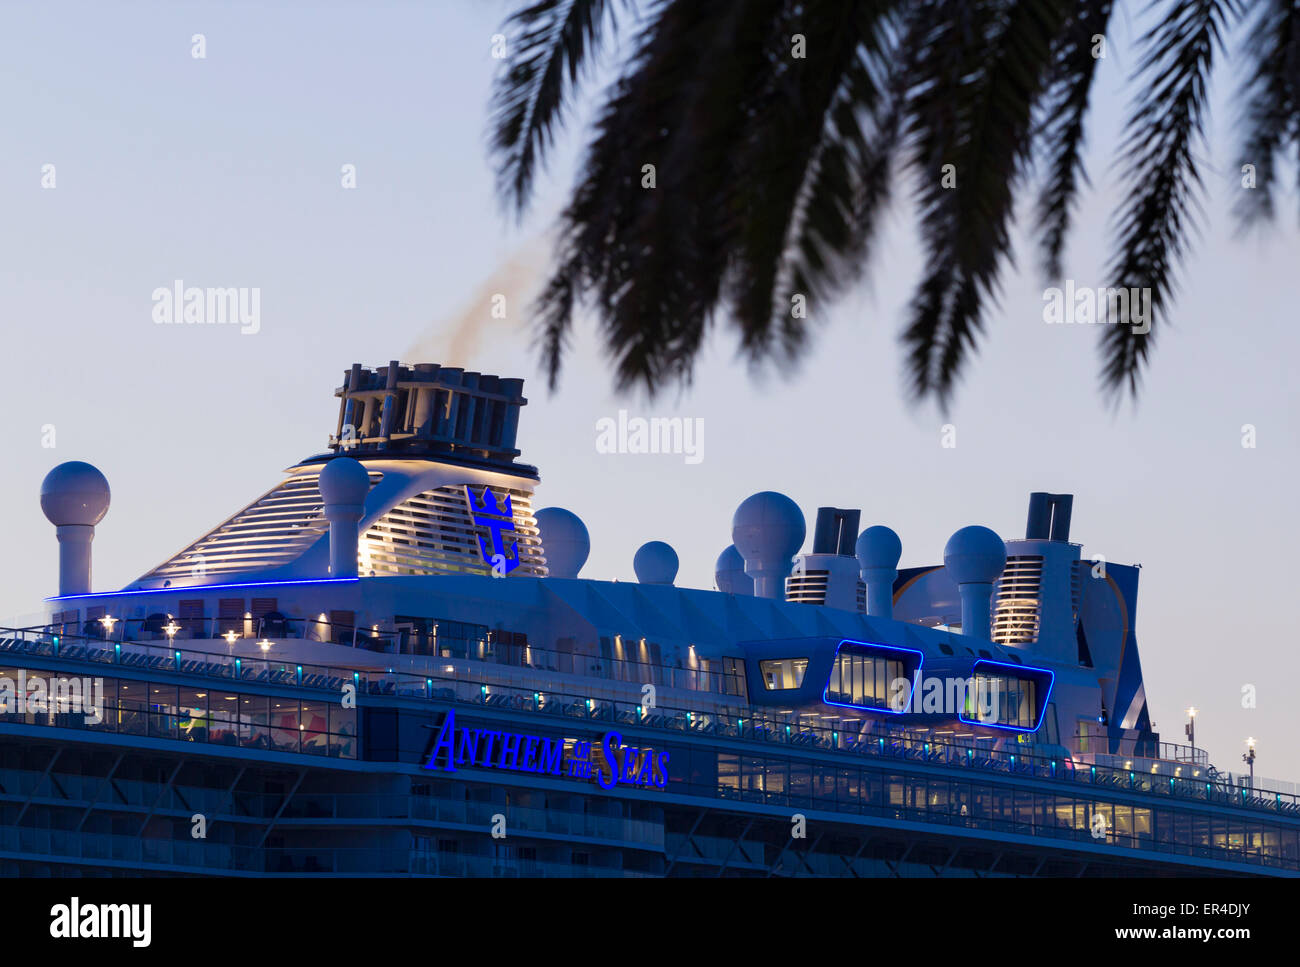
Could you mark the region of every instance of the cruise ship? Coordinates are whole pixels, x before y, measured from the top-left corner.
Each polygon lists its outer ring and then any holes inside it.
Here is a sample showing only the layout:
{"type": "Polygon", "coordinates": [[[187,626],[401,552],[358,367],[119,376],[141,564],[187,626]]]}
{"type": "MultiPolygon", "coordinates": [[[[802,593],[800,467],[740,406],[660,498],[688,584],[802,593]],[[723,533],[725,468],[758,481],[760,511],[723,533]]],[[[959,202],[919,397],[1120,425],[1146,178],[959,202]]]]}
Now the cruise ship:
{"type": "Polygon", "coordinates": [[[903,545],[887,522],[864,521],[858,508],[802,508],[779,492],[753,493],[719,526],[714,588],[678,587],[675,549],[652,539],[634,553],[635,583],[584,574],[592,537],[574,510],[536,506],[540,475],[517,448],[524,383],[444,365],[391,363],[345,370],[327,449],[290,466],[265,492],[124,588],[97,592],[91,584],[94,529],[109,510],[109,482],[95,466],[73,461],[51,468],[39,496],[59,544],[58,587],[36,626],[0,630],[0,871],[15,876],[920,877],[1300,875],[1300,799],[1214,766],[1196,745],[1164,742],[1151,724],[1136,634],[1139,568],[1089,558],[1071,538],[1071,494],[1030,493],[1024,537],[1004,538],[981,524],[962,528],[922,566],[900,567],[903,545]]]}

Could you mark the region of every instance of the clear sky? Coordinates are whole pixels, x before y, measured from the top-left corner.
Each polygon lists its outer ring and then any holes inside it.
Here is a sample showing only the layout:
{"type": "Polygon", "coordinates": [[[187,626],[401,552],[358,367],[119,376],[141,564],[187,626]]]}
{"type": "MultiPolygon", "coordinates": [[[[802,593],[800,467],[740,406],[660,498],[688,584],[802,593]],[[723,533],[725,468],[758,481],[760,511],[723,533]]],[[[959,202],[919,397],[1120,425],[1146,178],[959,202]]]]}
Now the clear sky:
{"type": "MultiPolygon", "coordinates": [[[[548,395],[531,346],[526,297],[549,255],[544,235],[575,173],[580,138],[563,139],[532,213],[520,228],[500,217],[485,151],[491,41],[510,5],[496,1],[441,0],[395,4],[29,4],[1,12],[0,284],[8,438],[0,491],[13,512],[1,531],[0,614],[28,616],[55,590],[57,546],[36,497],[42,476],[61,460],[88,459],[108,475],[114,502],[95,539],[95,589],[128,583],[275,483],[282,468],[323,447],[337,415],[332,392],[348,364],[427,361],[460,364],[528,380],[520,446],[543,473],[537,506],[564,505],[585,517],[594,545],[584,576],[632,579],[632,552],[647,539],[670,541],[683,559],[679,584],[708,587],[737,503],[756,490],[779,489],[799,501],[811,523],[818,505],[863,508],[863,525],[887,523],[903,537],[903,566],[940,562],[946,537],[969,522],[1021,537],[1031,489],[1076,494],[1072,538],[1112,561],[1143,564],[1137,625],[1153,718],[1166,741],[1182,741],[1183,709],[1198,706],[1198,738],[1221,768],[1238,769],[1248,734],[1259,740],[1259,774],[1300,781],[1300,746],[1294,740],[1300,660],[1286,611],[1295,604],[1297,419],[1295,283],[1300,270],[1296,191],[1283,192],[1281,224],[1263,238],[1234,242],[1227,213],[1235,192],[1231,77],[1218,78],[1204,230],[1137,404],[1114,410],[1097,388],[1097,328],[1043,323],[1043,280],[1030,270],[1011,277],[949,417],[905,400],[898,336],[908,295],[922,268],[909,210],[899,205],[868,283],[835,306],[813,306],[818,340],[793,372],[754,374],[735,360],[735,341],[724,325],[710,342],[692,388],[654,401],[614,396],[606,365],[586,326],[575,343],[560,391],[548,395]],[[261,329],[154,325],[152,292],[180,278],[190,285],[261,288],[261,329]],[[595,421],[619,412],[704,419],[704,459],[597,453],[595,421]],[[507,295],[507,319],[491,320],[488,298],[507,295]],[[356,165],[357,188],[340,187],[342,165],[356,165]],[[1242,686],[1257,686],[1258,708],[1242,709],[1242,686]],[[956,425],[957,447],[940,447],[943,423],[956,425]],[[206,58],[191,58],[192,34],[205,34],[206,58]],[[1256,427],[1257,447],[1242,448],[1242,424],[1256,427]],[[56,188],[42,188],[42,166],[55,165],[56,188]]],[[[1088,148],[1094,185],[1081,207],[1066,270],[1081,285],[1099,285],[1116,186],[1109,176],[1125,100],[1118,87],[1136,61],[1122,18],[1104,70],[1088,148]]]]}

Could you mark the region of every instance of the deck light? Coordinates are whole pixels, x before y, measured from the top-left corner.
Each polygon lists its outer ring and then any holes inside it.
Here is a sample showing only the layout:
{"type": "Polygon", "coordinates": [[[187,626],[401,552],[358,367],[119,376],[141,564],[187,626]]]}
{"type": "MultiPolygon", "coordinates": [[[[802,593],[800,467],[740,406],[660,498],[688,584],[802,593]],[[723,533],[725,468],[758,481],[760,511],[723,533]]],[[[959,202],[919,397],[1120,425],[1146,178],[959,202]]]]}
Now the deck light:
{"type": "Polygon", "coordinates": [[[268,653],[271,647],[271,642],[267,639],[264,638],[257,643],[264,655],[268,653]]]}

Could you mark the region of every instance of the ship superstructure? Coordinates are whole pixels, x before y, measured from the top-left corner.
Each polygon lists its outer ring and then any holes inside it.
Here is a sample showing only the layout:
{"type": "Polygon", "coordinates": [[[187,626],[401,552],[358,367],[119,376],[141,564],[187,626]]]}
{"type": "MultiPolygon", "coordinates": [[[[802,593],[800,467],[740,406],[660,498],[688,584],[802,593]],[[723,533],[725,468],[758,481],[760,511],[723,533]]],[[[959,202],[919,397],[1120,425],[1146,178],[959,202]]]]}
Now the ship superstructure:
{"type": "Polygon", "coordinates": [[[46,479],[41,501],[60,538],[60,590],[42,627],[7,631],[0,643],[0,681],[28,696],[32,680],[103,680],[101,708],[25,707],[22,717],[0,716],[6,782],[26,798],[0,800],[0,861],[22,871],[466,874],[824,874],[1300,873],[1297,800],[1219,775],[1199,749],[1163,743],[1150,724],[1134,626],[1139,569],[1086,558],[1070,537],[1071,496],[1031,494],[1025,539],[1007,541],[983,525],[959,529],[936,564],[900,568],[902,540],[880,522],[859,533],[860,511],[820,507],[808,555],[805,514],[790,498],[763,490],[739,503],[711,590],[676,587],[677,553],[654,540],[636,552],[636,584],[580,577],[592,539],[577,514],[560,508],[533,509],[538,470],[517,460],[522,382],[445,367],[392,363],[372,371],[356,364],[345,373],[329,448],[294,465],[266,493],[119,592],[91,592],[91,540],[109,501],[105,477],[88,464],[63,464],[46,479]],[[196,842],[187,823],[202,801],[212,810],[212,835],[196,842]],[[497,814],[516,832],[504,843],[487,832],[497,814]],[[791,837],[791,813],[807,817],[812,836],[791,837]]]}

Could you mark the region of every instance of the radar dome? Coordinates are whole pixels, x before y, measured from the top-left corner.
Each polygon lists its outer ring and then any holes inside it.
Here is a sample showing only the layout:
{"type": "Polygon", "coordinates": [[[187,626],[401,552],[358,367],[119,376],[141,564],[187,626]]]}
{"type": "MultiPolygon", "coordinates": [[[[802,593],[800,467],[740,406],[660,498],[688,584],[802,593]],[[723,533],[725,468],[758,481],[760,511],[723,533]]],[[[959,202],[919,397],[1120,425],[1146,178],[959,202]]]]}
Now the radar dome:
{"type": "Polygon", "coordinates": [[[539,530],[549,576],[570,579],[577,578],[590,553],[590,540],[589,533],[582,520],[569,510],[557,507],[547,507],[536,512],[535,519],[539,530]]]}
{"type": "Polygon", "coordinates": [[[896,569],[901,556],[902,548],[900,537],[887,526],[877,525],[867,528],[858,538],[855,550],[860,566],[863,570],[872,569],[896,569]]]}
{"type": "Polygon", "coordinates": [[[338,457],[327,462],[319,476],[319,489],[325,504],[353,505],[363,504],[370,488],[369,475],[362,464],[350,457],[338,457]]]}
{"type": "Polygon", "coordinates": [[[953,534],[945,546],[944,555],[944,564],[956,584],[978,583],[991,584],[1001,575],[1006,563],[1006,553],[1005,544],[998,534],[986,527],[974,525],[962,528],[953,534]]]}
{"type": "Polygon", "coordinates": [[[745,560],[747,570],[753,570],[752,562],[791,564],[792,556],[802,547],[806,534],[806,523],[801,510],[793,500],[782,494],[774,492],[760,492],[749,497],[740,504],[733,517],[732,528],[733,544],[745,560]]]}
{"type": "Polygon", "coordinates": [[[753,595],[753,580],[744,572],[744,560],[734,545],[729,545],[718,557],[715,567],[715,583],[719,591],[726,593],[753,595]]]}
{"type": "Polygon", "coordinates": [[[40,502],[47,519],[56,526],[76,525],[93,526],[99,523],[108,511],[111,495],[107,480],[97,468],[85,462],[71,461],[56,466],[44,478],[40,491],[40,502]]]}
{"type": "Polygon", "coordinates": [[[674,549],[666,543],[659,541],[651,541],[641,546],[634,555],[633,567],[639,582],[644,584],[671,585],[675,579],[679,566],[679,558],[674,549]]]}

